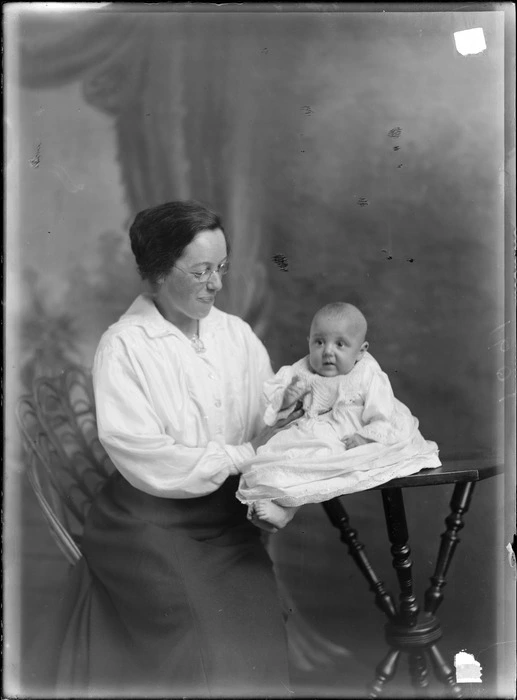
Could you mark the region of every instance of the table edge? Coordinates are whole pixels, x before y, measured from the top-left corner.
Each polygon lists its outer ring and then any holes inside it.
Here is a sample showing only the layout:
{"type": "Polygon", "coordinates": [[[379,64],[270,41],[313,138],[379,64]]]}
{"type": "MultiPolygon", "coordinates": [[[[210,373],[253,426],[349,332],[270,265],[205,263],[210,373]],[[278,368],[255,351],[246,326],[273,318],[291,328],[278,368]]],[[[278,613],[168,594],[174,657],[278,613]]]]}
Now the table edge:
{"type": "Polygon", "coordinates": [[[396,478],[372,488],[372,490],[379,490],[391,488],[397,488],[425,486],[481,481],[503,473],[505,468],[503,464],[495,459],[488,458],[484,459],[463,459],[443,460],[442,466],[431,469],[426,469],[411,475],[396,478]]]}

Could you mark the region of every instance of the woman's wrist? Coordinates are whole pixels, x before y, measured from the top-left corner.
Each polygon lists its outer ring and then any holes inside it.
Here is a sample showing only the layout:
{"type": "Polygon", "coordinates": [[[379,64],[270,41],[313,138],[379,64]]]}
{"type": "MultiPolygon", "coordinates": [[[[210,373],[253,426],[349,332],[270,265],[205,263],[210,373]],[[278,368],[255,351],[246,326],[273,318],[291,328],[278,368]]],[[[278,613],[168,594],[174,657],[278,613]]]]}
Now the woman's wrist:
{"type": "Polygon", "coordinates": [[[255,451],[251,442],[247,442],[240,445],[225,445],[224,448],[231,462],[230,474],[237,474],[241,473],[240,466],[247,460],[255,456],[255,451]]]}

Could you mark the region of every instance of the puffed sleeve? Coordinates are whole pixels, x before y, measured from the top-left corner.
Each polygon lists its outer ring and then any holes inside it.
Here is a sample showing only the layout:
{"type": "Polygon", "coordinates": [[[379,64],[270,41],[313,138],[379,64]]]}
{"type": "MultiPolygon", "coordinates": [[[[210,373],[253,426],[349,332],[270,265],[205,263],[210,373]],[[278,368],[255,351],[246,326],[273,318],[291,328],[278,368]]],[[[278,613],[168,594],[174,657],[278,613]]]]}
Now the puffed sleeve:
{"type": "Polygon", "coordinates": [[[93,376],[99,438],[115,466],[134,487],[154,496],[169,498],[189,498],[205,495],[216,490],[230,474],[239,473],[233,460],[223,446],[211,441],[201,448],[183,445],[165,432],[165,428],[153,405],[152,390],[148,385],[139,363],[122,342],[116,338],[99,347],[94,361],[93,376]]]}
{"type": "Polygon", "coordinates": [[[356,432],[367,439],[387,445],[396,443],[404,437],[401,432],[400,418],[397,403],[388,376],[382,371],[373,372],[366,394],[362,417],[363,427],[356,432]]]}

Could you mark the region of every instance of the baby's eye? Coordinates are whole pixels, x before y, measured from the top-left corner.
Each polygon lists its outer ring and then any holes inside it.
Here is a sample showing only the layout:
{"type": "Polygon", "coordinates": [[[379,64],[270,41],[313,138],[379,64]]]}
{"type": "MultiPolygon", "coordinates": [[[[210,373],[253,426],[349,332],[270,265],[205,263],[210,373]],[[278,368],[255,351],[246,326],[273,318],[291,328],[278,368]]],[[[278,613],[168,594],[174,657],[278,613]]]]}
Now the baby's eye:
{"type": "Polygon", "coordinates": [[[339,342],[338,340],[337,345],[339,348],[343,348],[344,347],[344,343],[340,341],[339,342]]]}

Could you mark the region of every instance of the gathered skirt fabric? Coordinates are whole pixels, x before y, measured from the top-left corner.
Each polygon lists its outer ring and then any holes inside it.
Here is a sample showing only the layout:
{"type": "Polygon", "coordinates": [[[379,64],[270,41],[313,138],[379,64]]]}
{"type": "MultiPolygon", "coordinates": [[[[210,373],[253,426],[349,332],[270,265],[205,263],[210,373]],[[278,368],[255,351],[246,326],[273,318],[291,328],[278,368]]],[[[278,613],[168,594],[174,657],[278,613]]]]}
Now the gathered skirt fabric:
{"type": "Polygon", "coordinates": [[[239,479],[231,477],[215,493],[195,499],[164,499],[150,496],[132,487],[118,472],[110,478],[88,513],[82,545],[83,559],[73,568],[58,623],[61,642],[56,677],[58,697],[284,697],[289,695],[286,634],[272,564],[262,544],[260,531],[246,520],[246,508],[234,498],[239,479]]]}

